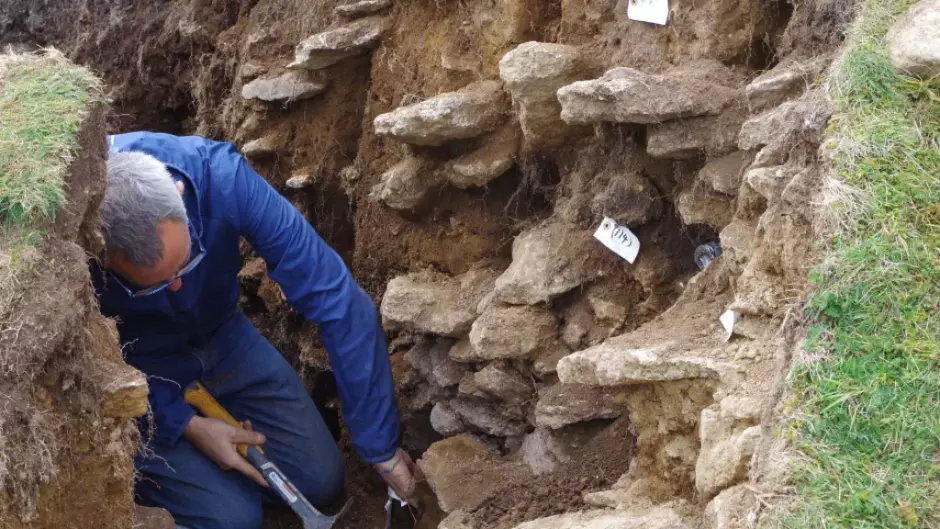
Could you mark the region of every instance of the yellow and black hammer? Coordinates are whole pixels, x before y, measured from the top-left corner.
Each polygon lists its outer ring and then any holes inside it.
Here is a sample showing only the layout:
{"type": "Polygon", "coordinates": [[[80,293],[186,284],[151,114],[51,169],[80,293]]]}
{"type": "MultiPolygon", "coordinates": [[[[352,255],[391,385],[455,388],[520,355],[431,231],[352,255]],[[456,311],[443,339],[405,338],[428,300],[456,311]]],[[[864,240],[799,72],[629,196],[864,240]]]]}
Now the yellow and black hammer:
{"type": "MultiPolygon", "coordinates": [[[[332,516],[325,515],[316,509],[298,490],[281,470],[265,456],[264,452],[260,447],[243,444],[239,444],[237,448],[240,454],[248,460],[264,477],[271,486],[278,494],[303,521],[304,529],[331,529],[339,517],[345,513],[352,503],[351,498],[336,515],[332,516]]],[[[240,429],[240,423],[226,411],[201,383],[197,381],[189,385],[185,392],[185,400],[204,416],[221,420],[240,429]]]]}

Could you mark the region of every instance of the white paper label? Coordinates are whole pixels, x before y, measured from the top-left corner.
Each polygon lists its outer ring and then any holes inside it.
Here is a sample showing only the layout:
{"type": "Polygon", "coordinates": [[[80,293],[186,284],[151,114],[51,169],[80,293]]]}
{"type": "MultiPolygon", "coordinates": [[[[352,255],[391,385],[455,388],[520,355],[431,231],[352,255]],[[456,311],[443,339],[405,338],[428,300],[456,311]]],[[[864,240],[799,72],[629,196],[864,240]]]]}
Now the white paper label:
{"type": "Polygon", "coordinates": [[[636,236],[626,227],[621,226],[611,219],[606,217],[594,233],[594,237],[602,243],[608,248],[632,264],[636,260],[640,247],[640,243],[636,236]]]}
{"type": "Polygon", "coordinates": [[[668,0],[628,0],[628,18],[633,20],[652,23],[660,25],[666,25],[669,15],[669,7],[668,0]]]}
{"type": "Polygon", "coordinates": [[[725,342],[729,341],[733,333],[735,325],[740,318],[740,314],[738,312],[730,310],[726,310],[719,318],[722,325],[727,332],[725,342]]]}

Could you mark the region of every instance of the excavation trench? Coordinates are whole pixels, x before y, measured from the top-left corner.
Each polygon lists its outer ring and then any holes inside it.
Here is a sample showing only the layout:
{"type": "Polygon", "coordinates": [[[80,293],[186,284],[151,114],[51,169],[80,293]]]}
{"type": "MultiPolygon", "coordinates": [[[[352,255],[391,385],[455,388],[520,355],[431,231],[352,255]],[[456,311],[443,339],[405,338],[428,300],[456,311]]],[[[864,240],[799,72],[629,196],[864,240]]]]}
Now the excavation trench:
{"type": "MultiPolygon", "coordinates": [[[[537,528],[577,527],[596,519],[615,527],[730,527],[760,509],[747,484],[761,478],[770,428],[760,416],[775,403],[778,362],[788,354],[792,336],[779,332],[787,309],[804,293],[814,237],[814,200],[824,177],[817,151],[831,108],[810,86],[825,71],[850,8],[838,2],[711,1],[676,7],[666,28],[628,19],[625,2],[512,0],[504,2],[366,2],[335,11],[332,3],[294,0],[125,2],[22,2],[0,7],[0,42],[24,47],[53,45],[102,74],[113,100],[107,132],[144,129],[233,141],[258,172],[293,204],[341,256],[380,309],[388,339],[405,449],[420,463],[433,508],[421,527],[449,529],[511,529],[541,517],[562,515],[537,528]],[[634,232],[641,249],[631,264],[592,236],[606,218],[634,232]],[[708,242],[720,245],[723,254],[702,271],[695,263],[695,249],[708,242]],[[729,309],[740,318],[730,339],[718,318],[729,309]],[[305,67],[286,69],[293,59],[305,67]]],[[[352,450],[325,350],[315,327],[293,311],[248,244],[242,244],[241,308],[297,370],[338,440],[347,461],[347,493],[357,502],[340,527],[370,529],[384,527],[386,492],[383,482],[352,450]]],[[[290,513],[270,508],[265,529],[300,527],[290,513]]]]}

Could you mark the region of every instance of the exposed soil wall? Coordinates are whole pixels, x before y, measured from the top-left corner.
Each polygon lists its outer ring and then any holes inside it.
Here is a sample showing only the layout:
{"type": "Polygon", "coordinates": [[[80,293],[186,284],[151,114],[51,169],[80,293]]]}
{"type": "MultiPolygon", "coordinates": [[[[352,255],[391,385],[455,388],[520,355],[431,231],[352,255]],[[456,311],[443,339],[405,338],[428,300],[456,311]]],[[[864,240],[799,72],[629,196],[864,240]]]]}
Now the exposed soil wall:
{"type": "MultiPolygon", "coordinates": [[[[505,527],[574,509],[667,506],[686,524],[713,523],[714,496],[756,476],[748,472],[760,435],[761,410],[772,405],[776,354],[793,345],[776,334],[790,306],[801,298],[812,251],[813,199],[823,181],[817,149],[830,108],[807,90],[828,64],[852,6],[831,1],[723,0],[675,4],[667,27],[629,21],[626,0],[506,0],[479,2],[400,1],[358,18],[334,12],[335,3],[285,0],[122,2],[19,2],[0,8],[0,41],[56,45],[104,74],[116,105],[111,130],[137,128],[201,134],[234,141],[346,259],[359,281],[380,303],[391,339],[396,380],[405,417],[405,444],[417,457],[428,449],[423,466],[449,520],[441,527],[505,527]],[[456,446],[477,463],[468,470],[492,485],[474,504],[449,501],[455,481],[437,461],[451,461],[456,446]],[[626,263],[590,237],[605,216],[631,228],[642,245],[637,263],[626,263]],[[305,69],[287,69],[303,39],[338,28],[356,28],[356,39],[333,31],[308,46],[305,69]],[[692,254],[702,242],[720,242],[724,255],[701,273],[692,254]],[[736,337],[726,344],[717,318],[728,308],[741,315],[736,337]],[[279,96],[267,81],[279,79],[290,89],[279,96]],[[299,96],[298,77],[311,91],[299,96]]],[[[313,327],[293,314],[247,246],[243,306],[330,405],[326,357],[313,327]]],[[[354,493],[364,498],[364,506],[347,521],[349,527],[380,527],[383,487],[364,465],[349,461],[354,493]]]]}
{"type": "MultiPolygon", "coordinates": [[[[134,476],[132,461],[139,435],[132,419],[146,412],[146,383],[141,374],[124,363],[118,345],[116,327],[98,313],[86,260],[101,249],[97,209],[104,192],[106,147],[103,134],[106,109],[96,96],[77,132],[79,148],[70,164],[66,181],[71,199],[53,222],[39,228],[43,241],[17,249],[13,244],[16,232],[0,235],[0,255],[8,251],[37,252],[30,265],[17,276],[17,297],[0,305],[0,510],[0,528],[129,528],[133,512],[132,487],[134,476]]],[[[33,59],[36,63],[61,58],[33,59]]]]}

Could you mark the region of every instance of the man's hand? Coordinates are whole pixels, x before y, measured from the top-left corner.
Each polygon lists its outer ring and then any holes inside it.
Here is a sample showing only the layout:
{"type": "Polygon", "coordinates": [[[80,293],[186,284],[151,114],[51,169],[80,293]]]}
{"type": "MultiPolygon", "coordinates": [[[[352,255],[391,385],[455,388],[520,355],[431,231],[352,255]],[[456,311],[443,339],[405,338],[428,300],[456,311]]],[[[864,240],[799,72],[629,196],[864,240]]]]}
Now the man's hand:
{"type": "Polygon", "coordinates": [[[262,434],[251,431],[251,426],[249,421],[243,422],[244,429],[235,427],[217,419],[198,416],[192,418],[184,432],[184,437],[198,448],[208,457],[225,470],[236,469],[264,487],[270,486],[259,472],[247,460],[239,454],[236,448],[237,444],[261,445],[265,442],[265,438],[262,434]]]}
{"type": "Polygon", "coordinates": [[[415,472],[415,465],[411,458],[406,452],[399,448],[394,456],[388,461],[374,465],[386,483],[403,499],[413,506],[417,506],[417,499],[415,495],[416,483],[414,474],[415,472]]]}

